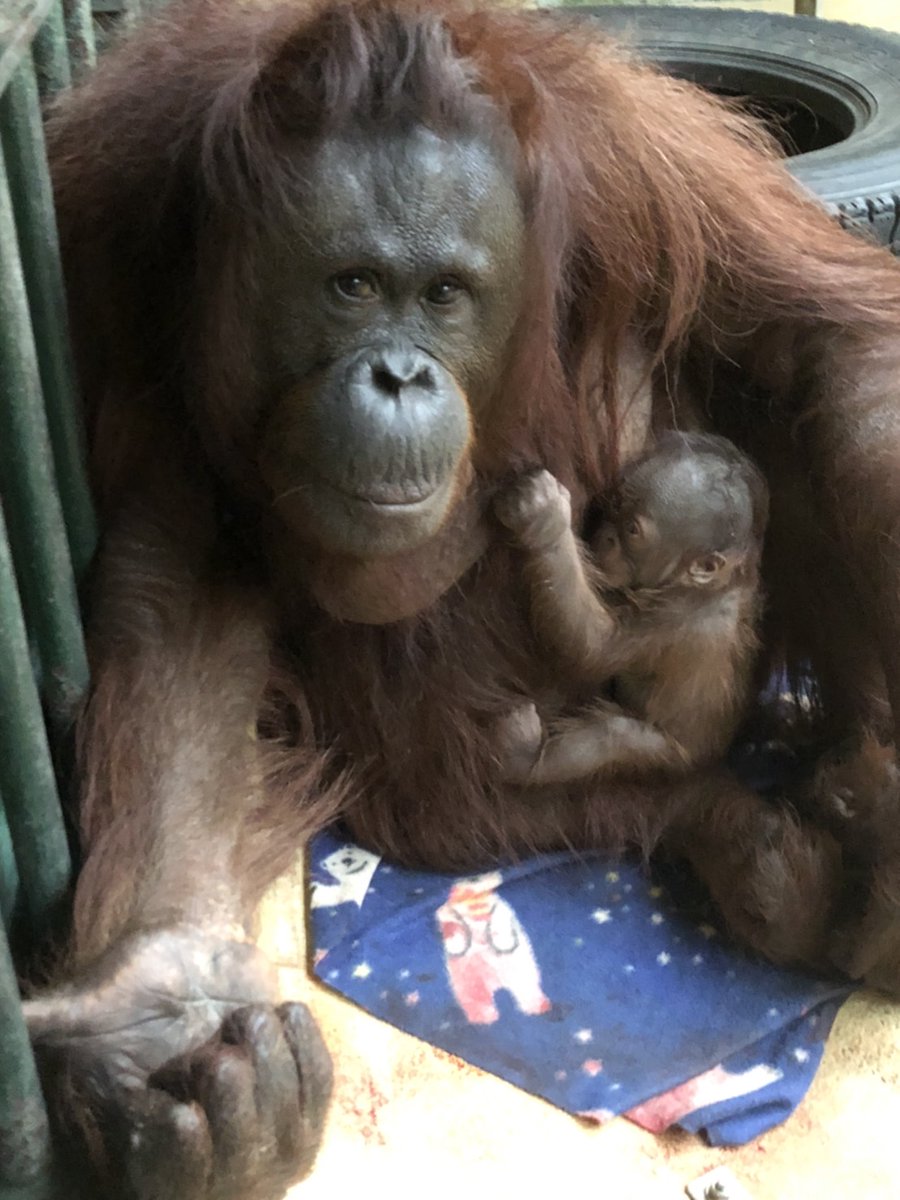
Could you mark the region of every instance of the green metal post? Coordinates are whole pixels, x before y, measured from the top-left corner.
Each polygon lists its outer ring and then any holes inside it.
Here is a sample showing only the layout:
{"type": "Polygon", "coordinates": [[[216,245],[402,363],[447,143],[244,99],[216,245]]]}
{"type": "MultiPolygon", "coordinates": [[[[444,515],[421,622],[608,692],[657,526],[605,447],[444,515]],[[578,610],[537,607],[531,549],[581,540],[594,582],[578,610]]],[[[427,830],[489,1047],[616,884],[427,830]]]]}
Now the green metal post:
{"type": "Polygon", "coordinates": [[[5,813],[2,797],[0,795],[0,922],[7,930],[11,927],[19,893],[19,880],[9,828],[5,813]]]}
{"type": "Polygon", "coordinates": [[[7,1188],[23,1187],[48,1179],[51,1163],[51,1153],[47,1115],[27,1032],[21,1012],[16,977],[5,934],[0,925],[0,1195],[8,1195],[7,1188]]]}
{"type": "Polygon", "coordinates": [[[96,53],[91,0],[63,0],[63,4],[73,76],[77,78],[96,63],[96,53]]]}
{"type": "Polygon", "coordinates": [[[38,937],[51,927],[68,890],[71,862],[45,726],[29,652],[26,630],[5,526],[0,509],[0,787],[19,874],[20,884],[33,933],[38,937]]]}
{"type": "Polygon", "coordinates": [[[0,129],[35,340],[60,497],[76,579],[81,577],[92,557],[96,541],[96,528],[86,475],[74,372],[67,330],[66,301],[62,276],[51,186],[48,172],[37,84],[32,64],[27,57],[14,75],[0,101],[0,129]]]}
{"type": "Polygon", "coordinates": [[[61,732],[67,726],[88,683],[88,670],[74,577],[55,479],[40,378],[4,160],[0,154],[0,444],[4,449],[0,465],[0,482],[16,564],[16,572],[40,658],[43,690],[53,728],[61,732]]]}
{"type": "Polygon", "coordinates": [[[35,36],[33,48],[41,94],[43,98],[48,98],[71,83],[71,68],[69,62],[65,21],[61,0],[54,0],[43,24],[35,36]]]}

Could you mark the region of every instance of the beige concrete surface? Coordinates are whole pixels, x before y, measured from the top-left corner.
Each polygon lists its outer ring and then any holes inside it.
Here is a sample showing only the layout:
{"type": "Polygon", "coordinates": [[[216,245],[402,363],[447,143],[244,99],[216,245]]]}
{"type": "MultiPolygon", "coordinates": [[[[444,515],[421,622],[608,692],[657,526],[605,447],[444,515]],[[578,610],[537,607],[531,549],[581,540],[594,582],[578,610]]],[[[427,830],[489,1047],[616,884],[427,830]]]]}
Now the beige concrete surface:
{"type": "Polygon", "coordinates": [[[900,0],[818,0],[817,15],[827,19],[840,20],[869,25],[900,32],[900,0]]]}
{"type": "MultiPolygon", "coordinates": [[[[588,1126],[505,1083],[380,1022],[309,979],[304,964],[302,876],[299,869],[275,886],[263,910],[264,942],[279,964],[285,997],[306,999],[316,1013],[337,1062],[336,1092],[325,1141],[314,1175],[291,1195],[299,1200],[328,1200],[357,1193],[400,1200],[484,1195],[519,1200],[555,1200],[565,1194],[608,1200],[676,1200],[689,1182],[718,1164],[727,1164],[755,1200],[900,1200],[900,1006],[864,993],[844,1006],[830,1038],[823,1063],[808,1097],[788,1122],[757,1141],[734,1151],[713,1150],[687,1134],[652,1136],[621,1118],[602,1128],[588,1126]]],[[[900,0],[819,0],[820,15],[900,30],[900,0]]],[[[778,0],[752,5],[746,2],[734,6],[791,12],[792,5],[778,0]]]]}

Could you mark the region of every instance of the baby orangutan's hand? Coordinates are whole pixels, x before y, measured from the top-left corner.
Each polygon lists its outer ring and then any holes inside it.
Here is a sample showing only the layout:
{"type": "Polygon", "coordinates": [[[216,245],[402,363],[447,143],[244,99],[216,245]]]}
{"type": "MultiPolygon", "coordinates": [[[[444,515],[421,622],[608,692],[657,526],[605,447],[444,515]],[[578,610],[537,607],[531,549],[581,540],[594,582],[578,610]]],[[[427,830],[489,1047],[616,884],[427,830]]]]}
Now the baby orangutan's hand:
{"type": "Polygon", "coordinates": [[[494,499],[494,511],[499,521],[512,532],[524,547],[535,550],[545,549],[553,545],[571,529],[572,514],[570,492],[549,472],[542,469],[519,477],[494,499]]]}

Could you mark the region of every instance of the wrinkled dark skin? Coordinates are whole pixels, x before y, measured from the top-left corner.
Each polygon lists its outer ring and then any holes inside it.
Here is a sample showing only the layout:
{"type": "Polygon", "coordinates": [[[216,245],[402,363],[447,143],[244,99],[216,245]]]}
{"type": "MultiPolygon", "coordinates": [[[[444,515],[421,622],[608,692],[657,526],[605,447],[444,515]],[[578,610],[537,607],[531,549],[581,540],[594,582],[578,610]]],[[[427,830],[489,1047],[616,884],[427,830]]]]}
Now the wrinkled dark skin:
{"type": "MultiPolygon", "coordinates": [[[[313,160],[311,185],[297,227],[274,232],[263,249],[262,272],[269,270],[264,334],[269,378],[284,382],[261,437],[261,467],[279,518],[305,544],[323,549],[332,573],[335,559],[349,560],[347,571],[358,569],[358,560],[379,560],[417,548],[436,535],[469,483],[469,444],[498,375],[504,351],[518,313],[523,227],[519,202],[502,165],[488,147],[474,143],[448,144],[421,128],[410,136],[336,141],[322,148],[313,160]]],[[[468,535],[458,551],[452,548],[440,590],[468,566],[482,546],[468,535]]]]}
{"type": "Polygon", "coordinates": [[[122,1194],[185,1200],[251,1200],[276,1194],[309,1169],[321,1135],[332,1084],[331,1062],[319,1033],[304,1004],[276,1005],[274,972],[251,942],[214,939],[209,929],[177,927],[139,934],[119,944],[78,986],[26,1005],[26,1014],[45,1076],[71,1095],[74,1146],[83,1151],[93,1132],[82,1117],[89,1107],[108,1140],[100,1171],[122,1194]]]}

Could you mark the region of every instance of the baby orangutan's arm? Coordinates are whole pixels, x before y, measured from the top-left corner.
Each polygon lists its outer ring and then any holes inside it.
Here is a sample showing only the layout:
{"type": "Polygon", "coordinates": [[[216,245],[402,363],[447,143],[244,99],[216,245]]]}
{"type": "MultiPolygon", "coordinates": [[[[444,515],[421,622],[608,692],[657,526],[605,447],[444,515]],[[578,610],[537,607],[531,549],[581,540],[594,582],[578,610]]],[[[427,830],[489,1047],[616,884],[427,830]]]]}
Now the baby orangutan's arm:
{"type": "Polygon", "coordinates": [[[524,572],[530,600],[532,624],[536,636],[558,661],[559,671],[570,676],[572,682],[600,683],[613,673],[608,667],[610,640],[616,628],[616,619],[600,598],[596,573],[587,560],[571,525],[571,501],[567,489],[547,470],[521,476],[495,499],[495,513],[502,524],[512,532],[524,554],[524,572]]]}

